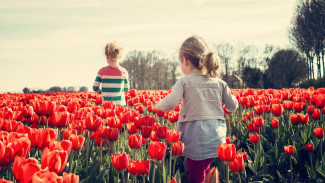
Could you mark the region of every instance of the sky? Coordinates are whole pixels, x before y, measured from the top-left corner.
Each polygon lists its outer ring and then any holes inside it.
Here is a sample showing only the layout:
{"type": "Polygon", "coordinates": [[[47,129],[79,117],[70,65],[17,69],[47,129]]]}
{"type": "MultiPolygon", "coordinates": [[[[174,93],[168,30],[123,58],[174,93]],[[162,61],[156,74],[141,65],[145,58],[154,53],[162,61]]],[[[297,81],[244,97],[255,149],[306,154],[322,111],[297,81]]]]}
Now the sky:
{"type": "Polygon", "coordinates": [[[38,89],[46,90],[53,86],[67,87],[72,86],[76,87],[85,86],[91,91],[94,80],[99,69],[107,65],[104,53],[105,45],[111,41],[118,41],[123,48],[123,55],[132,50],[143,51],[159,50],[169,57],[177,56],[177,50],[185,39],[193,35],[200,35],[210,44],[217,44],[223,42],[233,44],[242,43],[259,47],[268,44],[284,47],[289,45],[288,32],[296,6],[296,0],[181,0],[166,0],[162,1],[150,0],[122,0],[118,1],[106,0],[13,0],[7,1],[1,0],[0,5],[0,93],[11,92],[22,92],[23,88],[38,89]]]}

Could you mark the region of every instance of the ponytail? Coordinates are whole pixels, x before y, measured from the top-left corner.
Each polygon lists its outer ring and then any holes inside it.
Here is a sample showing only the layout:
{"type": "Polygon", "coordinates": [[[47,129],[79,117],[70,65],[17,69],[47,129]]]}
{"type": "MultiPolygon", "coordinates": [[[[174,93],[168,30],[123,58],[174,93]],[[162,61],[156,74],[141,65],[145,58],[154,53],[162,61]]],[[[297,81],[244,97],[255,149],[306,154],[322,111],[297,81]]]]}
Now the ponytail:
{"type": "Polygon", "coordinates": [[[199,68],[205,70],[208,78],[215,78],[219,76],[219,69],[220,61],[218,57],[216,56],[215,56],[214,52],[210,51],[206,54],[204,54],[200,61],[199,68]]]}
{"type": "Polygon", "coordinates": [[[197,36],[192,36],[185,40],[180,48],[179,57],[183,56],[189,60],[190,60],[193,65],[197,68],[202,70],[202,71],[206,72],[206,76],[209,78],[214,78],[219,76],[219,70],[220,60],[218,56],[213,52],[205,41],[201,37],[197,36]]]}

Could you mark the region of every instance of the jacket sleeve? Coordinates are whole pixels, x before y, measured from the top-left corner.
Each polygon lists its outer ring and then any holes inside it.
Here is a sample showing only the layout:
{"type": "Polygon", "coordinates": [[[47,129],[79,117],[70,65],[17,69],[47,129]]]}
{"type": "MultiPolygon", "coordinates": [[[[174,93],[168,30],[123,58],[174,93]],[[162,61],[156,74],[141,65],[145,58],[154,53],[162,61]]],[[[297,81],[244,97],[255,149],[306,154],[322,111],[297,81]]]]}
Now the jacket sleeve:
{"type": "Polygon", "coordinates": [[[183,85],[182,80],[179,80],[173,85],[171,93],[168,95],[163,99],[158,102],[155,106],[155,108],[161,111],[166,112],[174,109],[179,103],[182,97],[183,97],[184,89],[183,85]]]}
{"type": "Polygon", "coordinates": [[[222,96],[222,100],[225,105],[225,108],[230,112],[234,112],[238,107],[238,102],[235,96],[231,94],[231,91],[227,84],[225,84],[223,89],[222,96]]]}

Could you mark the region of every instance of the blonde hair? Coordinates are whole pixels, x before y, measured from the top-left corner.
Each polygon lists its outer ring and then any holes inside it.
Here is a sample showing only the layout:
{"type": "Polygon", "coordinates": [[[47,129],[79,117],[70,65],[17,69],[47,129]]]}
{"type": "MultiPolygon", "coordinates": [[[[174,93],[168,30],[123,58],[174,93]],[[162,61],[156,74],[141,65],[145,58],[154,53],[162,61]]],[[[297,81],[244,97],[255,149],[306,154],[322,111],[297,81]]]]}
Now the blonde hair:
{"type": "Polygon", "coordinates": [[[122,56],[122,54],[123,48],[115,41],[111,42],[110,42],[106,45],[105,50],[105,55],[108,56],[113,59],[117,59],[116,60],[121,58],[122,56]]]}
{"type": "Polygon", "coordinates": [[[219,74],[220,58],[212,51],[208,45],[203,39],[202,37],[194,35],[186,39],[181,46],[179,53],[180,61],[182,56],[183,56],[193,64],[196,68],[201,69],[206,72],[207,77],[210,78],[215,78],[220,75],[219,74]]]}

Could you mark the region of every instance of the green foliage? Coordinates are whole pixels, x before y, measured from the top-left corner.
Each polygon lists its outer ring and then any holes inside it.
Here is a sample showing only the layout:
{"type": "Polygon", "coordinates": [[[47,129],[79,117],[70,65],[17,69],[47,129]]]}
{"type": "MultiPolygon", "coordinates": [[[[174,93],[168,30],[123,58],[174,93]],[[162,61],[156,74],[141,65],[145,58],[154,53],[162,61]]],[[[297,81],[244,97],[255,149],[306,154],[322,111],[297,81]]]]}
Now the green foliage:
{"type": "Polygon", "coordinates": [[[325,77],[321,77],[323,78],[319,78],[315,80],[316,79],[311,79],[304,81],[299,84],[299,87],[304,88],[314,87],[315,89],[320,88],[321,88],[325,87],[325,77]]]}

